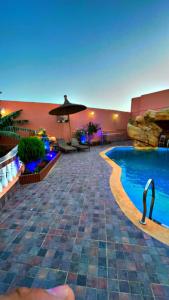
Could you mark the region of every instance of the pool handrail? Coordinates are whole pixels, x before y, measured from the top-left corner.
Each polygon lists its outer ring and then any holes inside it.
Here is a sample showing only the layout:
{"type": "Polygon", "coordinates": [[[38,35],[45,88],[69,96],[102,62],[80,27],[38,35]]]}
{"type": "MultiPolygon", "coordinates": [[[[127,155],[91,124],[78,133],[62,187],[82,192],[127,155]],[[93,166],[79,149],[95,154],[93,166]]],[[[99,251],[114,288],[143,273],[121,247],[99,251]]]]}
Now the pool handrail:
{"type": "Polygon", "coordinates": [[[146,221],[145,221],[147,209],[147,203],[146,201],[147,197],[147,193],[150,186],[151,184],[152,190],[152,196],[150,208],[149,215],[149,219],[153,220],[152,219],[152,214],[154,205],[155,197],[155,187],[154,180],[152,179],[148,179],[148,180],[145,187],[143,194],[143,211],[142,220],[141,218],[140,222],[142,225],[146,225],[146,221]]]}

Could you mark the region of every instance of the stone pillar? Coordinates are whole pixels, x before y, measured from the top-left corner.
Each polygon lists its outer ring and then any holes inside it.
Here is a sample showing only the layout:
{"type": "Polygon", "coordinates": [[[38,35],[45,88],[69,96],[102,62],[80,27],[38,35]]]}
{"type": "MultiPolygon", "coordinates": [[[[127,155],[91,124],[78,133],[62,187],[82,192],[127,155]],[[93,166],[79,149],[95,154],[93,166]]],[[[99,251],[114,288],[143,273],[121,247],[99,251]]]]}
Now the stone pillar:
{"type": "Polygon", "coordinates": [[[1,181],[2,187],[7,187],[8,186],[7,173],[6,166],[4,166],[1,170],[1,181]]]}
{"type": "Polygon", "coordinates": [[[0,172],[0,194],[2,192],[3,188],[2,184],[2,180],[1,169],[0,172]]]}
{"type": "Polygon", "coordinates": [[[17,173],[17,167],[15,161],[12,161],[11,166],[12,172],[12,176],[15,177],[16,177],[17,173]]]}
{"type": "Polygon", "coordinates": [[[9,182],[12,181],[13,178],[12,173],[12,163],[10,163],[6,166],[7,170],[7,179],[9,182]]]}

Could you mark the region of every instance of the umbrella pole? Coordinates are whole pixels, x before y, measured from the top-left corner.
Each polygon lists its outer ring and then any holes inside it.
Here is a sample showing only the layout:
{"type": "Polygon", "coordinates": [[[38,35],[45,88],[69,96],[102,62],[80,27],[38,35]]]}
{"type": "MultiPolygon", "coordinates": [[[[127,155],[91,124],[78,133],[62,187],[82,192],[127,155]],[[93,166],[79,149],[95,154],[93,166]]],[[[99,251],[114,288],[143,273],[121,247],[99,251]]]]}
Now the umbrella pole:
{"type": "Polygon", "coordinates": [[[70,119],[70,115],[68,115],[69,128],[70,138],[70,143],[71,141],[71,128],[70,119]]]}

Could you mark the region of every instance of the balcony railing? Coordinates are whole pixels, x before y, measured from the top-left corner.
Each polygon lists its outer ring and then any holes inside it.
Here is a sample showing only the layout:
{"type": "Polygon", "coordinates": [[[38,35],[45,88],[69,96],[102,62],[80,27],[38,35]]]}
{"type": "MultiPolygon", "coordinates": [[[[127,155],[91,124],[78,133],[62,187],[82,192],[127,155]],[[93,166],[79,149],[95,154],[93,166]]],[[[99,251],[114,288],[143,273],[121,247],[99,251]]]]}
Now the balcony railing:
{"type": "Polygon", "coordinates": [[[18,146],[16,146],[7,154],[1,158],[0,159],[0,198],[4,195],[13,184],[17,181],[19,173],[20,173],[21,165],[22,165],[17,155],[18,146]]]}

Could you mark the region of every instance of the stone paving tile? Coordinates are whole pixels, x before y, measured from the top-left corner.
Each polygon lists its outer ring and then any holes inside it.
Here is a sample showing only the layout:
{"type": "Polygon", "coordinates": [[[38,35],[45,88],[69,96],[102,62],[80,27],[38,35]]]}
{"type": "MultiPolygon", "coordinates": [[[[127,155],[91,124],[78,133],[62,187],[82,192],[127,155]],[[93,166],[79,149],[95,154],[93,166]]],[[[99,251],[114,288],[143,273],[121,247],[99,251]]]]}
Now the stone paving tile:
{"type": "Polygon", "coordinates": [[[0,294],[2,294],[6,293],[9,289],[9,285],[5,283],[1,282],[0,285],[0,294]]]}
{"type": "Polygon", "coordinates": [[[93,147],[90,152],[81,152],[62,156],[50,174],[40,183],[18,187],[13,197],[1,212],[0,227],[0,294],[20,286],[51,288],[56,285],[67,283],[72,287],[76,295],[76,300],[87,299],[87,300],[126,299],[136,300],[169,299],[169,247],[152,238],[138,229],[125,217],[115,201],[109,186],[109,177],[111,173],[111,168],[98,154],[104,147],[93,147]]]}

